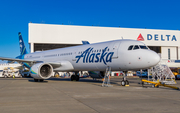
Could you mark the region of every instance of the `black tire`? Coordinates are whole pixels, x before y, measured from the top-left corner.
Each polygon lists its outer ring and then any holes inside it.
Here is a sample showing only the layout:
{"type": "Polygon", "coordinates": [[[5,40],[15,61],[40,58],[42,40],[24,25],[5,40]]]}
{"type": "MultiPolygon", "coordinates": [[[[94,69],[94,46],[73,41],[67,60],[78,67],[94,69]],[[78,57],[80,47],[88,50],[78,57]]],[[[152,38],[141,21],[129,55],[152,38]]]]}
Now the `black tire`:
{"type": "Polygon", "coordinates": [[[24,74],[24,77],[28,77],[27,74],[24,74]]]}
{"type": "Polygon", "coordinates": [[[177,74],[175,77],[175,80],[177,80],[177,74]]]}
{"type": "Polygon", "coordinates": [[[34,79],[34,82],[38,82],[38,79],[34,79]]]}
{"type": "Polygon", "coordinates": [[[74,76],[77,78],[74,80],[79,81],[79,76],[78,75],[74,76]]]}
{"type": "Polygon", "coordinates": [[[142,80],[141,85],[142,83],[142,88],[144,86],[144,82],[142,80]]]}
{"type": "Polygon", "coordinates": [[[8,78],[7,74],[6,76],[5,74],[4,78],[8,78]]]}
{"type": "Polygon", "coordinates": [[[127,83],[124,84],[129,85],[129,81],[128,80],[124,81],[127,83]]]}
{"type": "Polygon", "coordinates": [[[122,87],[123,86],[127,85],[126,84],[126,83],[123,79],[121,82],[122,87]]]}
{"type": "Polygon", "coordinates": [[[75,80],[76,78],[76,76],[74,75],[71,76],[71,81],[75,80]]]}

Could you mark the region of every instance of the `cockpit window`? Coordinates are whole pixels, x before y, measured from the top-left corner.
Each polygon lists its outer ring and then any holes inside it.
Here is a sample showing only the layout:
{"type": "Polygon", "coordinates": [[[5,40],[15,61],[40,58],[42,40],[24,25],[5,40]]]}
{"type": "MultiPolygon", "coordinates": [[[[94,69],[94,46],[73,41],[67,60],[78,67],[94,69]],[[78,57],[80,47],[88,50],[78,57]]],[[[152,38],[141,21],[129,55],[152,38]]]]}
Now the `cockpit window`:
{"type": "Polygon", "coordinates": [[[131,46],[129,46],[128,50],[132,50],[133,46],[132,44],[131,46]]]}
{"type": "Polygon", "coordinates": [[[138,49],[139,49],[139,46],[137,45],[135,45],[133,49],[133,50],[138,49]]]}
{"type": "Polygon", "coordinates": [[[148,47],[143,45],[139,45],[140,48],[143,49],[148,49],[148,47]]]}
{"type": "Polygon", "coordinates": [[[144,49],[150,49],[145,45],[130,45],[128,49],[129,50],[144,49]]]}

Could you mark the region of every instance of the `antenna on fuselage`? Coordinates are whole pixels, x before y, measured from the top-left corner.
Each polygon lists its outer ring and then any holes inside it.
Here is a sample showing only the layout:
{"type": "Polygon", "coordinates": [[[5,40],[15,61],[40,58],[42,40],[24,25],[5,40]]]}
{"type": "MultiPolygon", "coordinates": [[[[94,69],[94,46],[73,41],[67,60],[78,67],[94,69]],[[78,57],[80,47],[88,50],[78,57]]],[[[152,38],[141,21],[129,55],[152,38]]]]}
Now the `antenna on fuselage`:
{"type": "Polygon", "coordinates": [[[121,37],[122,39],[124,38],[122,37],[121,37]]]}

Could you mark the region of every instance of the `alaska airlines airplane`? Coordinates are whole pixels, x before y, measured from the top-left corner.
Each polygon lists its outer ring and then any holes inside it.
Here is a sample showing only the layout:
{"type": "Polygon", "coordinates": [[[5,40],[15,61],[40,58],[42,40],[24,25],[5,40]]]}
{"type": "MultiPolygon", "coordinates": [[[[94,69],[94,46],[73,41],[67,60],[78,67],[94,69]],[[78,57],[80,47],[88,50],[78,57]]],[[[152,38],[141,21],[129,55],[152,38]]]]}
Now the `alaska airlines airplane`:
{"type": "Polygon", "coordinates": [[[58,71],[62,72],[63,71],[72,71],[76,74],[71,76],[71,80],[75,80],[77,81],[79,80],[79,76],[77,74],[78,71],[98,71],[105,72],[105,71],[108,66],[111,67],[112,72],[113,71],[124,71],[135,70],[146,69],[150,67],[155,66],[160,60],[160,58],[158,54],[151,50],[142,42],[134,40],[116,40],[98,43],[81,45],[79,46],[70,47],[57,49],[31,53],[28,54],[23,41],[21,33],[19,33],[19,38],[21,54],[20,56],[16,57],[16,59],[0,57],[1,60],[15,61],[23,63],[23,65],[29,68],[30,68],[31,74],[32,78],[33,77],[35,82],[40,81],[42,81],[51,77],[54,71],[58,72],[58,71]]]}

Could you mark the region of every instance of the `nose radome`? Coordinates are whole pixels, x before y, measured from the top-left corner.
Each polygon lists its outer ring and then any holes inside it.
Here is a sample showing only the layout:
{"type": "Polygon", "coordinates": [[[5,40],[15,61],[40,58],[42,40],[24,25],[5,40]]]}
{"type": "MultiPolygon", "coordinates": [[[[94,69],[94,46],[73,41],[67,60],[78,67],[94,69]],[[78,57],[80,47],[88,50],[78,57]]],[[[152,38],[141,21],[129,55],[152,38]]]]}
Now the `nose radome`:
{"type": "Polygon", "coordinates": [[[160,61],[160,57],[156,52],[152,51],[151,51],[151,53],[149,57],[150,57],[150,61],[149,62],[151,67],[157,65],[160,61]]]}

